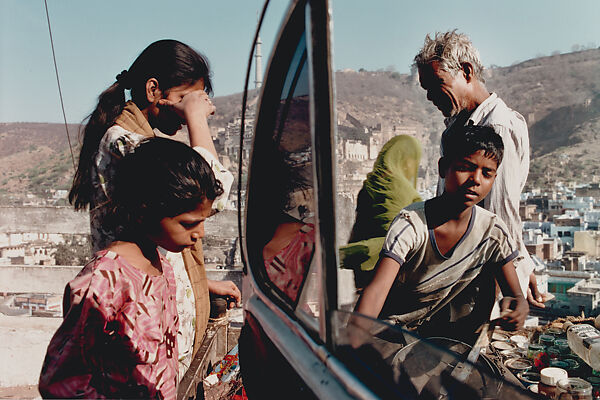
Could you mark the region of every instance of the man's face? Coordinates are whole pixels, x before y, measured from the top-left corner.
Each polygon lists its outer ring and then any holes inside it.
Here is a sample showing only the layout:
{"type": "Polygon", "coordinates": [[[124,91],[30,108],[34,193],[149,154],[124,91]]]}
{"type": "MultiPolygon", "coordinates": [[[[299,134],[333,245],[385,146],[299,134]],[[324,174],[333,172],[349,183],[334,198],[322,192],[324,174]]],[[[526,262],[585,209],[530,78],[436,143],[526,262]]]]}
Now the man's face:
{"type": "Polygon", "coordinates": [[[463,72],[459,71],[456,75],[441,69],[438,61],[434,61],[424,66],[419,67],[419,77],[422,88],[427,91],[427,99],[433,103],[442,113],[446,117],[451,117],[456,115],[461,111],[466,108],[468,88],[468,83],[463,72]]]}
{"type": "Polygon", "coordinates": [[[489,194],[496,176],[498,166],[498,162],[494,159],[486,155],[484,150],[480,150],[470,155],[451,161],[444,171],[445,185],[445,192],[458,202],[466,207],[473,206],[477,204],[481,201],[489,194]]]}

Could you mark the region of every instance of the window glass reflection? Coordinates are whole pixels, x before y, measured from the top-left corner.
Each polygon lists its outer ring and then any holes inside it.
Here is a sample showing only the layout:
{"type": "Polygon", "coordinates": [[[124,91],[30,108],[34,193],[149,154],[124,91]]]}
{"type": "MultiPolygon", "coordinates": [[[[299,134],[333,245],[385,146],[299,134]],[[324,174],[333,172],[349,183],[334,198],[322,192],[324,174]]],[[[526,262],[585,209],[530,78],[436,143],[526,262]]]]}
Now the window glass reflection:
{"type": "MultiPolygon", "coordinates": [[[[298,44],[290,59],[289,67],[285,76],[274,116],[273,130],[256,141],[253,170],[258,182],[252,189],[261,196],[260,207],[252,212],[261,212],[260,218],[261,222],[257,234],[263,236],[260,241],[262,250],[260,255],[263,262],[265,278],[278,294],[293,305],[297,303],[301,291],[304,286],[315,247],[315,237],[311,138],[309,120],[309,96],[307,60],[305,37],[303,33],[298,40],[298,44]]],[[[263,98],[263,106],[270,100],[263,98]]]]}

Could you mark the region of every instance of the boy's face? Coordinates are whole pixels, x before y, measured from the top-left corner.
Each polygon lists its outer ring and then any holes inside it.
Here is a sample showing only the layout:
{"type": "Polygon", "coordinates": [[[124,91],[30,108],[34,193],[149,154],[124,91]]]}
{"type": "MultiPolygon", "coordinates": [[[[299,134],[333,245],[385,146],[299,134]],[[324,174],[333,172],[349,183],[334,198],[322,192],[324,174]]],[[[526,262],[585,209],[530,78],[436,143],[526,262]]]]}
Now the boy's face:
{"type": "Polygon", "coordinates": [[[148,234],[149,238],[158,245],[171,252],[181,252],[186,248],[194,245],[196,241],[204,237],[204,222],[212,213],[212,200],[206,199],[201,203],[195,209],[172,217],[166,217],[160,220],[158,228],[154,234],[148,234]]]}
{"type": "Polygon", "coordinates": [[[443,159],[440,160],[440,172],[445,181],[445,192],[460,203],[467,207],[471,207],[477,204],[487,196],[491,189],[496,176],[498,165],[496,160],[485,155],[484,150],[480,150],[470,155],[453,160],[442,170],[443,159]]]}

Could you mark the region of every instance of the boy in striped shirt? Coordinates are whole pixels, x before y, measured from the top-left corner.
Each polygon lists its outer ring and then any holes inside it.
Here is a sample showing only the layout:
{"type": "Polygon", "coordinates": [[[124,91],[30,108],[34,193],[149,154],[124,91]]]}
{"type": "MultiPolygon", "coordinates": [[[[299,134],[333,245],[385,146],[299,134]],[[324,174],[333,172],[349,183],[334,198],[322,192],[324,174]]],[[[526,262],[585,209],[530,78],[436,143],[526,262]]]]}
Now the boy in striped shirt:
{"type": "Polygon", "coordinates": [[[365,288],[355,310],[362,314],[387,320],[410,329],[417,329],[422,336],[445,334],[470,341],[477,327],[488,319],[495,299],[495,279],[498,283],[504,296],[510,296],[512,301],[504,302],[501,323],[505,329],[521,328],[528,313],[528,305],[522,294],[512,260],[518,255],[518,251],[503,221],[494,214],[478,206],[491,189],[503,155],[502,138],[490,127],[469,125],[458,127],[444,138],[444,155],[438,162],[440,175],[445,181],[445,190],[443,194],[426,201],[415,203],[403,209],[391,224],[384,243],[372,282],[365,288]]]}

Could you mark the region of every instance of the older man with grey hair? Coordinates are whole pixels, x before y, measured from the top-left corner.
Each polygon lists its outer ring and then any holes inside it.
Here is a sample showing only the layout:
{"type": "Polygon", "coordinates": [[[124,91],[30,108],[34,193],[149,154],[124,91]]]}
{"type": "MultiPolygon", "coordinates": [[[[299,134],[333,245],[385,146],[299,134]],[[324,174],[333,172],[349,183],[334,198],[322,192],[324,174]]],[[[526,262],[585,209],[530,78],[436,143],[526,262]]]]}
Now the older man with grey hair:
{"type": "MultiPolygon", "coordinates": [[[[533,272],[534,266],[524,244],[522,236],[522,225],[519,213],[520,195],[527,179],[529,168],[529,141],[527,125],[523,117],[517,112],[511,109],[494,93],[487,92],[483,75],[484,68],[480,60],[479,53],[467,35],[452,31],[437,34],[432,38],[427,34],[422,48],[414,59],[414,64],[418,69],[421,86],[427,93],[427,98],[444,114],[447,128],[442,135],[447,134],[454,124],[470,124],[490,126],[502,137],[504,146],[504,159],[499,168],[495,182],[491,191],[484,201],[483,207],[501,217],[509,228],[510,234],[518,244],[520,256],[515,260],[515,264],[523,292],[531,304],[538,307],[544,307],[545,296],[539,293],[533,272]]],[[[438,188],[438,195],[443,189],[442,183],[438,188]]]]}

